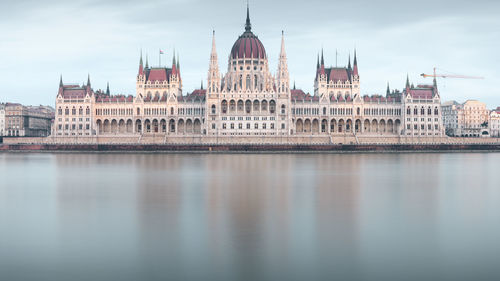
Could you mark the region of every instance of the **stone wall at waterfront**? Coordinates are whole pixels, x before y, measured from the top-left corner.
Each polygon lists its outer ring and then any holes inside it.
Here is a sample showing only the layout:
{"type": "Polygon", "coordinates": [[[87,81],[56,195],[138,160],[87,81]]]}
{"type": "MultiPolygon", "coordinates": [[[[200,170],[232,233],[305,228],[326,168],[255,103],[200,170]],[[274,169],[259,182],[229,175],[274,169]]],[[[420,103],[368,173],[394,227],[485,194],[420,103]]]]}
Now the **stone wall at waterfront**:
{"type": "Polygon", "coordinates": [[[141,136],[112,136],[78,137],[54,137],[38,138],[34,137],[26,138],[22,137],[14,138],[4,138],[4,144],[132,144],[137,145],[160,144],[215,144],[285,144],[346,144],[350,145],[365,144],[385,145],[390,144],[500,144],[500,138],[468,138],[430,137],[412,138],[392,136],[369,136],[339,135],[327,136],[323,135],[313,136],[272,136],[260,137],[256,136],[242,137],[234,137],[186,136],[145,135],[141,136]]]}

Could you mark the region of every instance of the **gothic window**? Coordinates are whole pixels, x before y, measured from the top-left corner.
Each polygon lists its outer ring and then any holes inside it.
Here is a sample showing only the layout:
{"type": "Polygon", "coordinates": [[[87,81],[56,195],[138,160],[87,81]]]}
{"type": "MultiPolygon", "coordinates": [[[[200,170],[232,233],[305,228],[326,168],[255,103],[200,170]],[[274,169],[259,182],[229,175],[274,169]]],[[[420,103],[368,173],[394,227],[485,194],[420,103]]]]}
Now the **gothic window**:
{"type": "Polygon", "coordinates": [[[421,107],[421,115],[425,115],[425,111],[424,107],[421,107]]]}
{"type": "Polygon", "coordinates": [[[88,106],[86,109],[86,115],[90,115],[90,109],[88,106]]]}
{"type": "Polygon", "coordinates": [[[357,111],[357,115],[360,115],[360,108],[358,106],[357,111]]]}
{"type": "MultiPolygon", "coordinates": [[[[170,110],[170,115],[174,115],[174,109],[172,106],[170,110]]],[[[175,128],[175,127],[174,126],[174,128],[175,128]]]]}
{"type": "Polygon", "coordinates": [[[236,104],[235,100],[231,100],[229,106],[229,110],[230,112],[234,112],[236,108],[236,104]]]}
{"type": "Polygon", "coordinates": [[[281,106],[281,114],[285,114],[285,108],[286,108],[284,104],[281,106]]]}
{"type": "Polygon", "coordinates": [[[261,110],[263,111],[267,111],[267,101],[265,100],[263,100],[261,104],[261,110]]]}
{"type": "Polygon", "coordinates": [[[242,75],[240,75],[239,78],[239,88],[242,89],[242,82],[243,84],[242,79],[242,75]]]}
{"type": "Polygon", "coordinates": [[[76,115],[76,109],[74,106],[72,109],[72,115],[76,115]]]}
{"type": "Polygon", "coordinates": [[[407,115],[411,115],[411,108],[409,107],[407,107],[407,115]]]}
{"type": "Polygon", "coordinates": [[[83,115],[83,109],[81,106],[79,109],[79,115],[83,115]]]}
{"type": "Polygon", "coordinates": [[[326,115],[326,107],[323,107],[323,115],[326,115]]]}
{"type": "Polygon", "coordinates": [[[416,106],[414,109],[414,115],[418,115],[418,109],[416,106]]]}
{"type": "Polygon", "coordinates": [[[217,106],[213,105],[212,104],[211,109],[212,114],[215,114],[216,112],[216,107],[217,106]]]}
{"type": "Polygon", "coordinates": [[[432,110],[430,106],[428,108],[427,115],[430,115],[428,116],[432,115],[432,110]]]}
{"type": "Polygon", "coordinates": [[[250,75],[247,75],[246,78],[246,89],[249,90],[250,90],[251,84],[250,75]]]}
{"type": "Polygon", "coordinates": [[[137,108],[137,115],[140,115],[140,108],[137,108]]]}
{"type": "Polygon", "coordinates": [[[274,100],[271,100],[269,104],[270,113],[273,114],[275,113],[276,109],[276,104],[274,100]]]}
{"type": "Polygon", "coordinates": [[[258,89],[258,76],[256,75],[254,75],[254,88],[255,90],[258,89]]]}
{"type": "Polygon", "coordinates": [[[252,104],[250,100],[247,100],[245,103],[245,111],[248,115],[251,111],[252,104]]]}
{"type": "Polygon", "coordinates": [[[438,107],[435,107],[434,111],[434,115],[438,115],[439,112],[438,107]]]}
{"type": "Polygon", "coordinates": [[[243,101],[241,100],[239,100],[237,104],[237,110],[238,112],[242,112],[243,110],[243,101]]]}
{"type": "Polygon", "coordinates": [[[225,100],[223,100],[221,104],[222,113],[224,114],[227,113],[227,101],[225,100]]]}
{"type": "Polygon", "coordinates": [[[62,115],[62,109],[60,106],[58,109],[58,115],[62,115]]]}

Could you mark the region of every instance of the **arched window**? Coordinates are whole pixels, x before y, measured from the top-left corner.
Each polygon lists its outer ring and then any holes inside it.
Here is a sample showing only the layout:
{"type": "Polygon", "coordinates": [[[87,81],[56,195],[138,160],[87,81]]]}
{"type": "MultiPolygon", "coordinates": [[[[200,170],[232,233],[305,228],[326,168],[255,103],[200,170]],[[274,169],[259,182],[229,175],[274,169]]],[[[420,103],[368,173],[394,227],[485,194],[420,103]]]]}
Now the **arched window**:
{"type": "Polygon", "coordinates": [[[216,113],[216,107],[217,106],[213,105],[211,107],[211,113],[214,114],[216,113]]]}
{"type": "Polygon", "coordinates": [[[416,106],[414,109],[414,115],[418,115],[418,109],[416,106]]]}
{"type": "Polygon", "coordinates": [[[72,109],[72,115],[76,115],[76,109],[74,106],[72,109]]]}
{"type": "Polygon", "coordinates": [[[357,115],[360,115],[360,108],[358,106],[357,111],[357,115]]]}
{"type": "Polygon", "coordinates": [[[86,115],[90,115],[90,109],[88,106],[86,109],[86,115]]]}
{"type": "Polygon", "coordinates": [[[250,90],[251,86],[251,84],[250,75],[247,75],[246,78],[246,89],[249,90],[250,90]]]}
{"type": "Polygon", "coordinates": [[[170,109],[170,115],[174,115],[174,109],[172,106],[170,109]]]}
{"type": "Polygon", "coordinates": [[[273,114],[275,113],[276,109],[276,102],[273,100],[271,100],[269,104],[270,113],[273,114]]]}
{"type": "Polygon", "coordinates": [[[286,105],[285,107],[284,103],[281,107],[281,114],[285,114],[286,105]]]}
{"type": "Polygon", "coordinates": [[[439,113],[438,107],[435,107],[434,111],[434,115],[438,115],[439,113]]]}
{"type": "Polygon", "coordinates": [[[326,115],[326,107],[323,107],[323,115],[326,115]]]}
{"type": "Polygon", "coordinates": [[[425,115],[425,110],[423,106],[421,108],[421,115],[425,115]]]}
{"type": "Polygon", "coordinates": [[[58,115],[62,115],[62,109],[60,106],[58,109],[58,115]]]}
{"type": "Polygon", "coordinates": [[[427,112],[427,113],[429,116],[432,115],[432,110],[430,106],[429,105],[427,112]]]}
{"type": "Polygon", "coordinates": [[[257,90],[258,88],[258,76],[256,75],[254,75],[254,90],[257,90]]]}
{"type": "Polygon", "coordinates": [[[79,109],[79,115],[83,115],[83,109],[81,106],[79,109]]]}
{"type": "Polygon", "coordinates": [[[407,115],[411,115],[411,108],[409,107],[407,107],[407,115]]]}
{"type": "Polygon", "coordinates": [[[225,100],[223,100],[221,104],[222,113],[224,114],[227,113],[227,101],[225,100]]]}
{"type": "Polygon", "coordinates": [[[243,87],[242,86],[242,75],[240,75],[239,78],[239,85],[240,91],[243,87]]]}

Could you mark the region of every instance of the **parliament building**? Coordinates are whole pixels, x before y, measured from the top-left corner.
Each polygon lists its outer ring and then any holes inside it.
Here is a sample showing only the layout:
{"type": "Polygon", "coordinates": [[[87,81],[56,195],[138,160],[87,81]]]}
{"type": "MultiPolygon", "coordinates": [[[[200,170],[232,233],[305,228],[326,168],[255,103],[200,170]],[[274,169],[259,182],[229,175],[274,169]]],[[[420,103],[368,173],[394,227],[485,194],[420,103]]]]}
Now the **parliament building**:
{"type": "Polygon", "coordinates": [[[411,85],[408,78],[403,91],[387,91],[385,96],[380,95],[370,96],[361,94],[361,81],[356,51],[351,65],[350,57],[346,67],[326,67],[323,55],[317,59],[313,94],[308,94],[290,85],[284,34],[282,34],[281,47],[277,68],[274,74],[270,71],[268,58],[264,45],[252,31],[248,8],[245,29],[235,42],[230,52],[227,72],[223,74],[219,68],[214,32],[205,89],[201,88],[187,94],[183,94],[183,83],[179,61],[174,57],[171,67],[153,67],[143,61],[141,54],[137,75],[135,96],[111,95],[109,89],[94,91],[89,78],[85,85],[64,84],[61,78],[56,101],[56,114],[52,134],[56,138],[134,137],[138,140],[152,136],[166,140],[173,138],[179,140],[192,138],[203,139],[223,138],[232,140],[257,138],[261,140],[286,137],[290,139],[321,136],[332,138],[339,136],[349,136],[353,138],[360,136],[402,138],[444,137],[439,95],[435,79],[432,85],[411,85]]]}

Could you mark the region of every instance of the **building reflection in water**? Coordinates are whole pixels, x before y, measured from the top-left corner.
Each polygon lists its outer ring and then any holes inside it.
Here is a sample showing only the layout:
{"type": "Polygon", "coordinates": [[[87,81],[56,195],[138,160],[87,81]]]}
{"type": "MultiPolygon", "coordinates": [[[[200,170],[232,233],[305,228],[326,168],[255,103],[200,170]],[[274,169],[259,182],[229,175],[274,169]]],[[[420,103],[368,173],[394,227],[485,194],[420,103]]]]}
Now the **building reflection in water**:
{"type": "MultiPolygon", "coordinates": [[[[16,209],[13,200],[25,202],[28,197],[18,196],[20,187],[27,194],[37,194],[37,202],[31,200],[32,207],[22,214],[23,221],[35,221],[32,210],[39,210],[38,220],[45,226],[38,231],[43,235],[39,243],[30,242],[41,253],[29,252],[32,272],[44,271],[36,277],[68,277],[80,275],[90,279],[117,279],[127,280],[150,279],[245,280],[285,279],[289,280],[360,279],[422,280],[437,277],[459,280],[463,277],[491,275],[500,245],[493,242],[500,233],[498,174],[495,169],[499,156],[494,154],[247,154],[56,154],[36,157],[25,163],[25,156],[9,156],[9,166],[0,161],[0,168],[6,175],[7,189],[0,186],[0,192],[10,198],[0,208],[5,213],[16,209]],[[37,176],[13,179],[11,170],[21,167],[37,176]],[[35,190],[25,188],[36,178],[45,187],[35,190]]],[[[11,252],[28,241],[28,236],[13,236],[18,223],[0,216],[12,230],[0,229],[2,247],[11,252]]],[[[28,259],[19,252],[17,260],[28,259]]],[[[8,261],[0,252],[1,260],[8,261]]]]}

